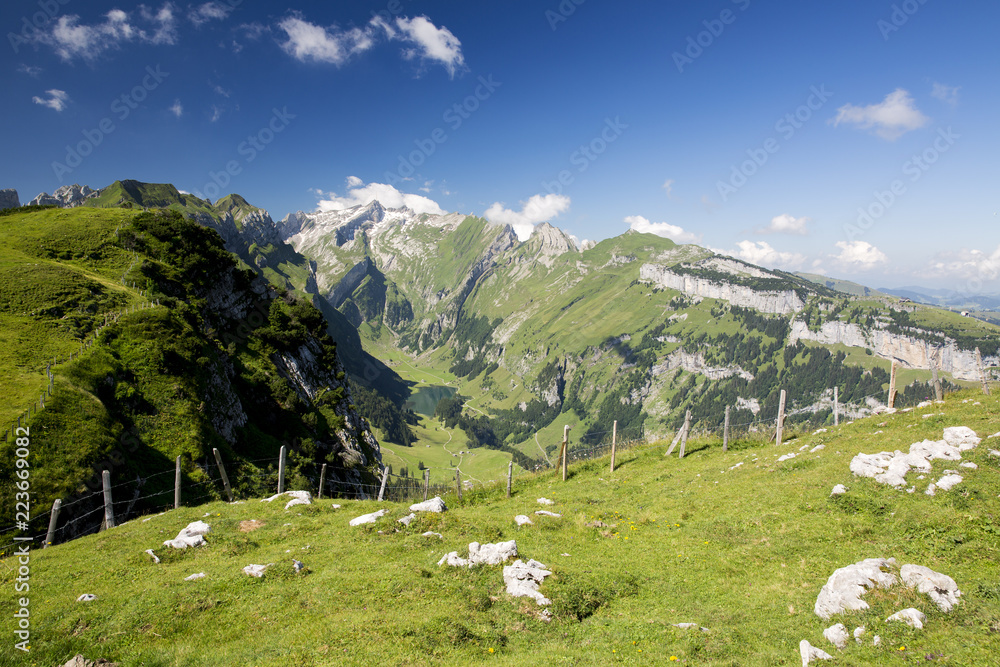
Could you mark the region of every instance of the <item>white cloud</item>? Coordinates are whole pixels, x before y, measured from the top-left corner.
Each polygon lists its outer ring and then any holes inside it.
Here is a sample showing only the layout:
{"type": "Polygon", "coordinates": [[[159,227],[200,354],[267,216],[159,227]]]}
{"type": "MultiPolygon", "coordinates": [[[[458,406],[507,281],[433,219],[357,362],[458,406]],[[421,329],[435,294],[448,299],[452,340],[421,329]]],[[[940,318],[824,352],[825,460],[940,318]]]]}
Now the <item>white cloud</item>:
{"type": "Polygon", "coordinates": [[[663,222],[657,223],[653,223],[642,216],[629,216],[624,219],[625,223],[629,225],[631,230],[641,233],[651,233],[671,240],[678,244],[693,243],[700,243],[702,236],[685,231],[682,227],[663,222]]]}
{"type": "Polygon", "coordinates": [[[667,179],[661,187],[666,191],[668,198],[672,198],[672,191],[675,180],[673,179],[667,179]]]}
{"type": "Polygon", "coordinates": [[[36,78],[40,75],[43,70],[41,67],[34,66],[30,66],[23,64],[18,67],[18,72],[26,74],[34,78],[36,78]]]}
{"type": "Polygon", "coordinates": [[[209,122],[215,123],[220,119],[223,112],[222,108],[216,105],[212,105],[211,109],[212,113],[211,118],[210,116],[209,122]]]}
{"type": "Polygon", "coordinates": [[[535,194],[527,202],[521,201],[522,207],[521,211],[515,211],[505,208],[502,203],[495,201],[483,215],[492,222],[510,225],[514,230],[520,240],[525,241],[530,237],[536,224],[547,222],[569,209],[572,200],[568,196],[553,194],[535,194]]]}
{"type": "Polygon", "coordinates": [[[864,241],[857,240],[849,242],[838,242],[834,245],[842,251],[837,255],[830,256],[844,268],[858,270],[869,270],[888,263],[888,257],[876,247],[864,241]]]}
{"type": "Polygon", "coordinates": [[[921,272],[923,277],[943,277],[958,278],[969,281],[975,281],[994,280],[1000,277],[1000,246],[990,254],[980,250],[968,249],[938,253],[932,261],[928,271],[921,272]]]}
{"type": "Polygon", "coordinates": [[[51,89],[46,91],[49,98],[45,99],[35,95],[32,99],[34,103],[48,107],[58,112],[64,111],[69,98],[68,94],[64,91],[56,89],[51,89]]]}
{"type": "Polygon", "coordinates": [[[61,58],[69,62],[77,57],[92,61],[106,51],[120,47],[120,44],[136,40],[153,44],[175,44],[177,39],[176,20],[174,16],[175,9],[172,3],[168,2],[155,12],[143,5],[138,8],[143,25],[135,25],[126,11],[113,9],[105,14],[104,22],[92,25],[81,24],[79,15],[65,15],[58,18],[50,33],[38,33],[37,40],[52,47],[61,58]]]}
{"type": "Polygon", "coordinates": [[[179,119],[183,114],[183,107],[179,99],[176,99],[174,103],[168,110],[172,113],[179,119]]]}
{"type": "Polygon", "coordinates": [[[301,61],[309,61],[330,63],[340,66],[353,55],[369,50],[373,45],[371,30],[355,28],[345,31],[336,27],[326,28],[310,23],[297,16],[292,15],[281,21],[277,26],[286,33],[288,40],[281,46],[288,54],[301,61]]]}
{"type": "Polygon", "coordinates": [[[327,193],[317,190],[317,194],[328,197],[318,202],[318,208],[322,211],[342,210],[360,205],[366,205],[377,199],[385,208],[397,208],[406,207],[419,214],[429,214],[442,215],[446,212],[434,201],[424,196],[402,193],[391,185],[378,183],[370,183],[366,185],[360,178],[351,175],[347,180],[348,191],[343,197],[331,192],[327,193]]]}
{"type": "Polygon", "coordinates": [[[756,233],[763,234],[782,233],[800,235],[807,235],[806,225],[810,219],[806,217],[796,218],[788,214],[784,214],[773,218],[770,224],[766,227],[755,230],[756,233]]]}
{"type": "Polygon", "coordinates": [[[947,103],[952,106],[956,106],[958,102],[958,93],[961,87],[952,87],[936,82],[934,82],[931,95],[935,98],[947,103]]]}
{"type": "Polygon", "coordinates": [[[414,44],[415,48],[404,50],[404,56],[409,59],[420,58],[441,63],[453,78],[457,70],[464,69],[465,63],[461,48],[461,42],[445,27],[438,28],[425,16],[419,16],[412,19],[402,17],[395,19],[396,26],[400,32],[400,36],[387,31],[390,37],[414,44]]]}
{"type": "Polygon", "coordinates": [[[188,14],[188,19],[197,26],[199,26],[213,20],[222,20],[227,18],[233,7],[217,0],[213,0],[190,10],[188,14]]]}
{"type": "Polygon", "coordinates": [[[778,251],[766,242],[756,242],[745,240],[737,243],[737,250],[724,250],[712,249],[715,253],[731,256],[759,266],[792,270],[801,268],[807,260],[806,256],[799,253],[786,252],[778,251]]]}
{"type": "Polygon", "coordinates": [[[917,109],[910,94],[905,89],[898,89],[887,95],[882,103],[861,107],[849,104],[838,109],[838,115],[831,121],[836,127],[842,123],[852,124],[864,129],[874,128],[875,134],[891,142],[906,133],[926,125],[931,120],[917,109]]]}

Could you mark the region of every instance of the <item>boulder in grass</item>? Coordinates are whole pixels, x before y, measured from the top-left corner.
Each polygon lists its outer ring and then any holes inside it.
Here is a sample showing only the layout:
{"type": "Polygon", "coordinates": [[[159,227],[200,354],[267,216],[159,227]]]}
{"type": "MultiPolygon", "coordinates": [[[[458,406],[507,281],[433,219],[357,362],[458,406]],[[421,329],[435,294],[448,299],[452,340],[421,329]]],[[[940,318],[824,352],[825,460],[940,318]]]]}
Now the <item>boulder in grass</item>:
{"type": "Polygon", "coordinates": [[[824,660],[829,660],[834,657],[824,651],[811,645],[808,640],[802,639],[799,646],[802,663],[802,667],[807,667],[811,661],[819,659],[824,660]]]}
{"type": "Polygon", "coordinates": [[[210,531],[210,526],[206,523],[202,521],[196,521],[191,523],[180,531],[175,539],[164,541],[164,545],[172,548],[185,549],[188,547],[195,547],[207,544],[204,538],[205,534],[210,531]]]}
{"type": "Polygon", "coordinates": [[[457,550],[444,555],[439,561],[437,565],[447,565],[455,567],[469,567],[469,561],[458,556],[457,550]]]}
{"type": "Polygon", "coordinates": [[[561,518],[561,514],[556,513],[545,510],[539,510],[535,512],[536,515],[547,516],[557,518],[561,518]]]}
{"type": "Polygon", "coordinates": [[[839,649],[845,649],[850,638],[846,628],[841,622],[824,630],[823,633],[824,637],[839,649]]]}
{"type": "Polygon", "coordinates": [[[490,543],[481,545],[476,542],[470,543],[469,548],[469,560],[470,566],[480,564],[498,565],[518,555],[517,550],[516,542],[513,540],[494,544],[490,543]]]}
{"type": "Polygon", "coordinates": [[[947,491],[963,481],[963,476],[956,474],[947,474],[938,480],[936,484],[937,489],[943,491],[947,491]]]}
{"type": "Polygon", "coordinates": [[[833,496],[838,495],[842,495],[847,493],[847,488],[842,484],[837,484],[832,490],[830,495],[833,496]]]}
{"type": "Polygon", "coordinates": [[[196,573],[184,578],[184,581],[194,581],[206,577],[206,574],[202,572],[203,573],[196,573]]]}
{"type": "Polygon", "coordinates": [[[934,571],[929,568],[917,565],[907,564],[901,568],[900,576],[903,582],[912,588],[916,588],[918,592],[928,595],[941,611],[950,612],[957,603],[961,593],[956,583],[951,577],[934,571]]]}
{"type": "Polygon", "coordinates": [[[923,628],[923,624],[926,620],[926,616],[920,611],[914,608],[909,608],[900,611],[888,617],[885,621],[901,621],[914,628],[919,630],[923,628]]]}
{"type": "Polygon", "coordinates": [[[537,499],[537,503],[539,504],[548,505],[552,505],[556,504],[551,500],[543,497],[537,499]]]}
{"type": "Polygon", "coordinates": [[[82,654],[78,654],[64,664],[59,667],[119,667],[119,663],[114,663],[101,659],[95,661],[86,659],[82,654]]]}
{"type": "Polygon", "coordinates": [[[287,491],[261,500],[261,502],[271,502],[277,499],[287,497],[291,499],[285,504],[285,510],[297,505],[307,505],[312,504],[312,497],[309,491],[287,491]]]}
{"type": "Polygon", "coordinates": [[[981,440],[975,432],[970,428],[963,426],[945,428],[943,438],[947,443],[958,448],[961,451],[967,451],[973,449],[980,444],[981,440]]]}
{"type": "Polygon", "coordinates": [[[262,578],[266,570],[274,564],[272,563],[266,565],[256,564],[252,564],[245,567],[242,570],[246,575],[258,578],[262,578]]]}
{"type": "Polygon", "coordinates": [[[430,500],[411,505],[409,509],[412,512],[429,512],[440,513],[445,512],[447,508],[443,500],[439,497],[435,497],[430,500]]]}
{"type": "Polygon", "coordinates": [[[551,601],[539,592],[539,587],[546,577],[552,574],[543,563],[530,559],[526,564],[519,559],[512,564],[503,568],[503,577],[507,593],[514,597],[531,597],[540,605],[550,605],[551,601]]]}
{"type": "Polygon", "coordinates": [[[376,523],[378,519],[386,513],[385,508],[376,512],[357,517],[349,522],[349,526],[356,526],[366,524],[371,524],[376,523]]]}
{"type": "Polygon", "coordinates": [[[877,558],[864,560],[836,570],[830,577],[819,593],[813,611],[821,618],[825,620],[843,612],[868,609],[870,605],[861,598],[868,590],[875,587],[888,588],[898,583],[898,579],[893,573],[883,571],[883,568],[895,565],[895,559],[886,559],[877,558]]]}
{"type": "Polygon", "coordinates": [[[520,526],[527,525],[534,525],[529,516],[523,515],[518,515],[514,517],[515,522],[520,526]]]}
{"type": "Polygon", "coordinates": [[[409,526],[411,522],[417,518],[415,512],[401,518],[396,521],[402,524],[405,526],[409,526]]]}
{"type": "Polygon", "coordinates": [[[96,595],[90,594],[82,594],[77,598],[76,602],[89,602],[94,601],[97,599],[96,595]]]}

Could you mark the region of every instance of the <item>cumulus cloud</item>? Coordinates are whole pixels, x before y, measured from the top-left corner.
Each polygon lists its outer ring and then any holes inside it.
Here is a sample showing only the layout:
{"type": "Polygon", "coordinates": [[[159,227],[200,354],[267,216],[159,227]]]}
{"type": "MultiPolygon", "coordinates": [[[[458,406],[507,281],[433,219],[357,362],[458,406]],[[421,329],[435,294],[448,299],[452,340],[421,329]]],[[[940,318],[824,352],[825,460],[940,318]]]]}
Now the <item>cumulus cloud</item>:
{"type": "Polygon", "coordinates": [[[967,249],[939,253],[931,262],[926,272],[922,272],[923,276],[957,278],[969,281],[977,281],[994,280],[1000,277],[1000,246],[991,253],[975,249],[967,249]]]}
{"type": "Polygon", "coordinates": [[[888,258],[881,250],[865,241],[856,240],[849,242],[836,242],[836,247],[840,249],[840,254],[830,256],[844,268],[858,270],[869,270],[888,263],[888,258]]]}
{"type": "Polygon", "coordinates": [[[343,29],[336,26],[325,27],[310,23],[297,13],[278,22],[278,28],[285,33],[287,40],[280,46],[291,56],[301,61],[309,61],[342,65],[354,55],[367,51],[374,47],[377,39],[383,37],[390,41],[398,41],[408,45],[403,51],[403,56],[407,59],[433,62],[442,65],[452,77],[466,66],[460,40],[445,27],[438,27],[424,15],[413,18],[398,17],[392,24],[377,16],[362,27],[343,29]]]}
{"type": "Polygon", "coordinates": [[[172,113],[179,119],[183,114],[183,107],[179,99],[176,99],[174,103],[168,110],[172,113]]]}
{"type": "Polygon", "coordinates": [[[318,202],[318,210],[323,211],[342,210],[360,205],[366,205],[377,200],[385,208],[408,208],[419,214],[444,215],[445,211],[434,201],[425,196],[403,193],[391,185],[378,183],[365,184],[362,179],[351,175],[346,181],[348,190],[346,194],[342,196],[332,192],[325,193],[319,190],[315,191],[318,195],[328,197],[318,202]]]}
{"type": "Polygon", "coordinates": [[[952,106],[956,106],[958,102],[958,93],[961,87],[953,87],[942,84],[938,82],[934,82],[931,95],[935,98],[944,102],[952,106]]]}
{"type": "Polygon", "coordinates": [[[35,39],[52,47],[63,60],[70,61],[77,57],[92,61],[106,51],[119,48],[122,43],[137,41],[154,44],[176,44],[177,37],[175,7],[168,1],[158,10],[154,11],[141,4],[138,10],[139,22],[134,22],[128,13],[117,8],[105,13],[103,22],[91,25],[81,24],[79,15],[65,15],[58,18],[50,32],[39,33],[35,39]]]}
{"type": "Polygon", "coordinates": [[[854,125],[863,129],[874,129],[875,134],[891,142],[906,133],[920,128],[926,125],[930,119],[918,110],[910,94],[905,89],[897,89],[888,95],[881,103],[865,106],[846,105],[838,109],[838,115],[831,121],[836,127],[842,123],[854,125]]]}
{"type": "Polygon", "coordinates": [[[629,216],[624,219],[625,223],[629,225],[631,230],[641,233],[651,233],[671,240],[678,244],[693,243],[697,243],[701,241],[702,236],[684,230],[682,227],[663,222],[657,223],[653,223],[642,216],[629,216]]]}
{"type": "Polygon", "coordinates": [[[785,252],[779,251],[766,242],[756,242],[745,240],[737,243],[737,250],[723,250],[713,249],[714,252],[743,260],[749,263],[770,268],[778,268],[792,270],[801,268],[808,259],[800,253],[785,252]]]}
{"type": "Polygon", "coordinates": [[[511,226],[521,241],[528,240],[536,224],[549,221],[569,209],[571,202],[570,197],[554,194],[536,194],[526,202],[522,201],[522,210],[516,211],[505,208],[501,202],[494,202],[484,214],[484,218],[499,224],[507,224],[511,226]]]}
{"type": "Polygon", "coordinates": [[[32,97],[33,103],[45,106],[59,112],[64,110],[69,99],[68,94],[64,91],[56,89],[46,90],[47,98],[36,96],[32,97]]]}
{"type": "Polygon", "coordinates": [[[806,217],[797,218],[788,214],[784,214],[773,218],[767,227],[759,228],[754,231],[759,234],[768,234],[781,233],[799,235],[807,235],[806,225],[810,219],[806,217]]]}

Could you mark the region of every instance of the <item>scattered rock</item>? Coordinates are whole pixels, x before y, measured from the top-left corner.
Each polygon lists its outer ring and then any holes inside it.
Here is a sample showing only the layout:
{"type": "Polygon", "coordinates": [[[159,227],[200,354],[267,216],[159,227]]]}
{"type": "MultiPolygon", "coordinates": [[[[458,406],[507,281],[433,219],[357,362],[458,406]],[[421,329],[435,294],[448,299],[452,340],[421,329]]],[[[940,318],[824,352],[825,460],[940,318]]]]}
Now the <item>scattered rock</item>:
{"type": "Polygon", "coordinates": [[[300,573],[307,569],[304,563],[299,560],[292,558],[293,568],[296,573],[300,573]]]}
{"type": "Polygon", "coordinates": [[[978,465],[973,462],[969,461],[964,461],[958,465],[962,467],[973,470],[978,469],[978,465]]]}
{"type": "Polygon", "coordinates": [[[700,629],[700,631],[705,633],[709,632],[709,629],[704,627],[699,626],[698,624],[685,622],[686,623],[681,623],[671,624],[675,627],[682,629],[700,629]]]}
{"type": "Polygon", "coordinates": [[[934,496],[936,492],[936,485],[932,482],[925,491],[925,495],[932,496],[934,496]]]}
{"type": "Polygon", "coordinates": [[[271,502],[286,495],[292,499],[285,504],[285,509],[288,509],[293,506],[305,504],[306,505],[312,504],[312,497],[309,491],[286,491],[281,494],[277,494],[268,498],[262,499],[261,502],[271,502]]]}
{"type": "Polygon", "coordinates": [[[907,564],[901,568],[900,576],[904,584],[916,589],[920,592],[928,595],[941,611],[950,612],[957,603],[961,593],[952,577],[934,571],[926,567],[917,565],[907,564]]]}
{"type": "Polygon", "coordinates": [[[862,639],[866,631],[865,626],[861,626],[856,628],[853,632],[853,636],[857,644],[862,644],[862,639]]]}
{"type": "Polygon", "coordinates": [[[989,456],[994,457],[1000,458],[1000,451],[996,450],[991,450],[988,452],[989,456]]]}
{"type": "Polygon", "coordinates": [[[94,661],[85,658],[80,654],[78,654],[60,667],[119,667],[119,663],[114,663],[101,659],[94,661]]]}
{"type": "Polygon", "coordinates": [[[729,470],[733,470],[745,464],[742,461],[735,464],[735,465],[729,468],[729,470]]]}
{"type": "Polygon", "coordinates": [[[266,565],[252,564],[243,568],[244,574],[258,578],[262,578],[266,570],[274,564],[270,563],[266,565]]]}
{"type": "Polygon", "coordinates": [[[837,484],[832,490],[830,496],[838,495],[842,495],[847,493],[848,489],[842,484],[837,484]]]}
{"type": "Polygon", "coordinates": [[[919,630],[923,628],[923,624],[927,617],[920,611],[914,608],[908,608],[895,613],[887,618],[886,621],[901,621],[914,628],[919,630]]]}
{"type": "Polygon", "coordinates": [[[548,516],[557,518],[561,518],[562,514],[554,513],[549,511],[543,510],[539,510],[534,513],[537,515],[548,516]]]}
{"type": "Polygon", "coordinates": [[[821,451],[825,449],[825,445],[820,445],[813,447],[810,451],[810,453],[815,453],[819,451],[821,451]]]}
{"type": "Polygon", "coordinates": [[[973,449],[980,444],[981,440],[972,429],[964,426],[959,426],[945,428],[943,437],[946,442],[951,445],[959,448],[959,450],[964,451],[973,449]]]}
{"type": "Polygon", "coordinates": [[[846,627],[842,623],[838,623],[824,630],[823,633],[824,637],[839,649],[844,649],[848,645],[849,637],[846,627]]]}
{"type": "Polygon", "coordinates": [[[82,594],[77,598],[76,602],[87,602],[94,601],[97,599],[96,595],[90,594],[82,594]]]}
{"type": "Polygon", "coordinates": [[[873,645],[878,647],[881,643],[881,638],[878,634],[873,637],[873,645]]]}
{"type": "Polygon", "coordinates": [[[868,609],[869,605],[860,597],[873,587],[889,588],[898,582],[897,577],[890,572],[884,572],[882,568],[896,565],[894,559],[875,558],[864,560],[836,570],[830,577],[819,593],[813,610],[820,618],[827,620],[833,615],[849,611],[868,609]]]}
{"type": "Polygon", "coordinates": [[[825,428],[820,428],[815,431],[814,431],[813,435],[817,435],[828,432],[829,431],[825,428]]]}
{"type": "Polygon", "coordinates": [[[258,529],[266,525],[262,522],[257,520],[245,520],[241,521],[238,528],[240,533],[248,533],[258,529]]]}
{"type": "Polygon", "coordinates": [[[994,439],[1000,437],[1000,432],[998,432],[988,436],[987,439],[994,439]]]}
{"type": "Polygon", "coordinates": [[[445,503],[440,497],[434,497],[433,499],[412,505],[409,508],[411,512],[428,512],[441,513],[447,510],[445,503]]]}
{"type": "Polygon", "coordinates": [[[206,577],[206,573],[200,572],[202,573],[196,573],[184,578],[184,581],[194,581],[206,577]]]}
{"type": "Polygon", "coordinates": [[[154,563],[155,564],[159,564],[160,560],[153,551],[152,549],[147,549],[144,553],[148,554],[152,559],[154,563]]]}
{"type": "Polygon", "coordinates": [[[778,458],[777,461],[780,462],[794,458],[799,454],[796,453],[789,453],[778,458]]]}
{"type": "Polygon", "coordinates": [[[424,537],[436,537],[440,539],[443,539],[443,535],[435,532],[429,531],[426,532],[421,535],[424,537]]]}
{"type": "Polygon", "coordinates": [[[939,479],[936,484],[937,488],[943,491],[947,491],[963,481],[963,476],[956,474],[947,474],[939,479]]]}
{"type": "Polygon", "coordinates": [[[356,526],[366,524],[370,524],[377,523],[375,522],[387,512],[383,509],[376,512],[357,517],[349,522],[349,526],[356,526]]]}
{"type": "Polygon", "coordinates": [[[404,525],[404,526],[408,526],[417,518],[415,512],[401,518],[396,521],[404,525]]]}
{"type": "Polygon", "coordinates": [[[545,505],[552,505],[556,504],[551,500],[543,497],[537,499],[537,503],[545,505]]]}
{"type": "Polygon", "coordinates": [[[444,555],[438,562],[438,566],[447,565],[455,567],[469,567],[469,561],[460,557],[459,558],[457,550],[444,555]]]}
{"type": "Polygon", "coordinates": [[[525,515],[518,515],[514,517],[515,522],[520,526],[525,525],[533,525],[533,523],[529,517],[525,515]]]}
{"type": "Polygon", "coordinates": [[[333,509],[340,509],[342,506],[339,504],[332,504],[331,507],[333,509]]]}
{"type": "Polygon", "coordinates": [[[803,667],[807,667],[811,661],[816,659],[827,660],[832,659],[832,656],[818,648],[812,646],[807,640],[802,639],[799,646],[803,667]]]}
{"type": "Polygon", "coordinates": [[[210,531],[210,526],[206,523],[202,521],[196,521],[191,523],[180,531],[175,539],[164,541],[164,545],[172,548],[185,549],[188,547],[195,547],[207,544],[204,538],[205,534],[210,531]]]}
{"type": "Polygon", "coordinates": [[[470,567],[480,564],[497,565],[517,556],[516,542],[512,540],[507,542],[482,544],[475,542],[469,543],[469,556],[467,560],[458,556],[458,552],[452,552],[443,556],[438,565],[449,565],[459,567],[465,566],[470,567]]]}
{"type": "Polygon", "coordinates": [[[535,560],[530,560],[525,564],[519,559],[512,564],[503,568],[503,578],[507,588],[507,593],[514,597],[531,597],[540,605],[550,605],[551,601],[539,592],[539,588],[545,577],[549,576],[551,572],[547,570],[545,565],[535,560]]]}
{"type": "Polygon", "coordinates": [[[919,409],[927,408],[932,406],[932,402],[930,401],[921,401],[916,407],[919,409]]]}

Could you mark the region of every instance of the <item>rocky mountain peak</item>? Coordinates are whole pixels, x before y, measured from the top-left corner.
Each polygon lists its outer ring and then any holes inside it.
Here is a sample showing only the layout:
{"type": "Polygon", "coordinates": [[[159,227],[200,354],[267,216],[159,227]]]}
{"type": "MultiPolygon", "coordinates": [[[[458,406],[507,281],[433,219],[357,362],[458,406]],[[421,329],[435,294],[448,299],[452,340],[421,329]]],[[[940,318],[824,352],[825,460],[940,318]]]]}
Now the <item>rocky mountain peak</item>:
{"type": "Polygon", "coordinates": [[[16,189],[2,189],[0,192],[0,209],[11,208],[16,208],[20,207],[20,202],[16,189]]]}
{"type": "Polygon", "coordinates": [[[47,193],[41,193],[32,200],[29,205],[53,205],[66,208],[74,207],[82,205],[87,199],[98,196],[99,191],[96,191],[85,185],[74,184],[60,187],[51,196],[47,193]]]}

